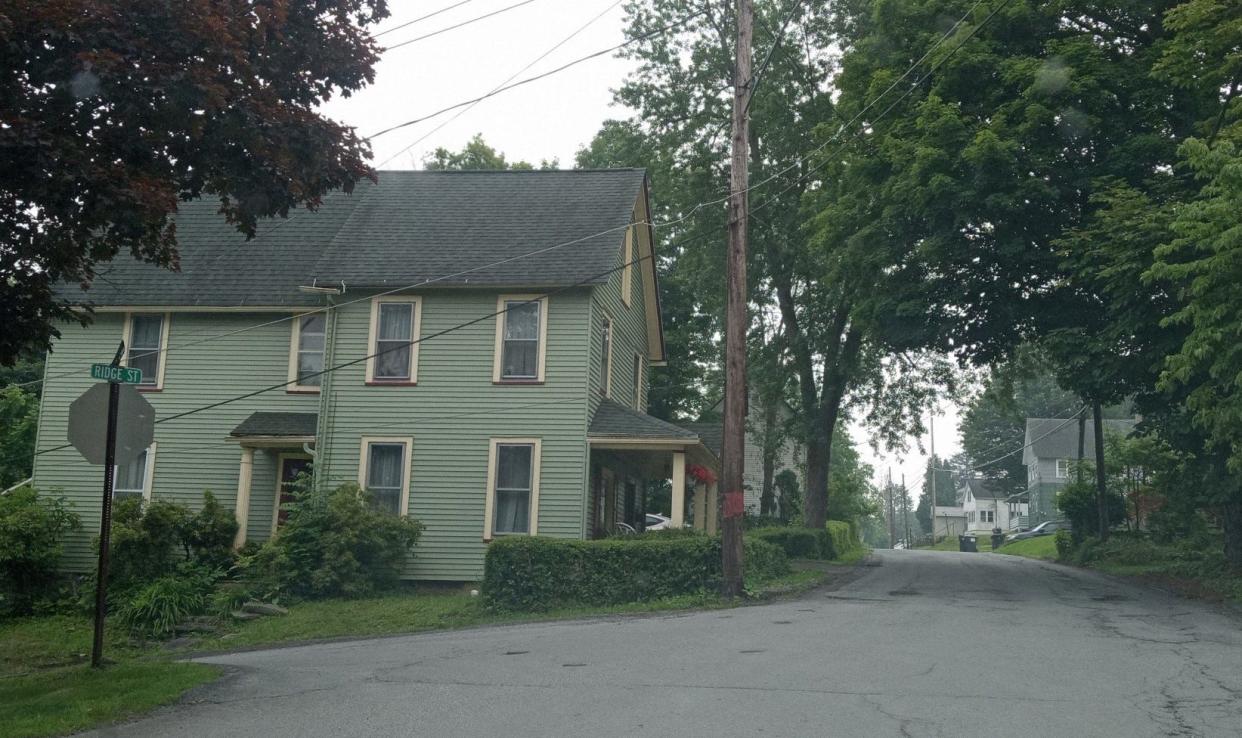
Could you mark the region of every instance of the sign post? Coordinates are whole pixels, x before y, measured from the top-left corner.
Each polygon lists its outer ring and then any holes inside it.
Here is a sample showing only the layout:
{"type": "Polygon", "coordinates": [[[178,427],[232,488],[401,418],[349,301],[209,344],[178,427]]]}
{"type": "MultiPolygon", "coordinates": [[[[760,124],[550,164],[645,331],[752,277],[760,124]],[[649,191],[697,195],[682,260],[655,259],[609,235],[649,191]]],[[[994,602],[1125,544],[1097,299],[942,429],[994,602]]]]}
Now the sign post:
{"type": "Polygon", "coordinates": [[[154,432],[154,409],[141,395],[134,386],[142,381],[142,371],[119,365],[125,346],[122,341],[111,364],[96,364],[91,367],[91,377],[107,382],[93,385],[70,405],[68,432],[68,440],[90,464],[104,465],[104,486],[101,513],[93,643],[91,665],[98,668],[102,663],[109,565],[112,502],[117,464],[129,463],[140,456],[152,443],[154,432]],[[101,428],[100,417],[107,419],[101,428]]]}

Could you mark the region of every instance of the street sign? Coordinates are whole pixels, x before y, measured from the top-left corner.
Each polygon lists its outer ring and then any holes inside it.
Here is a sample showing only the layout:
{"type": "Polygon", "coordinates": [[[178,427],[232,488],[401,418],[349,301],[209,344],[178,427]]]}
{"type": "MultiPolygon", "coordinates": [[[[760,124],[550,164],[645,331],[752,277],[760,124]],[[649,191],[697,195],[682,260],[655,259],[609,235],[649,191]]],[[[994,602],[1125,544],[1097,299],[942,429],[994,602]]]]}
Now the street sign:
{"type": "Polygon", "coordinates": [[[91,369],[91,378],[105,380],[109,382],[128,384],[140,384],[143,377],[140,369],[104,364],[92,364],[91,369]]]}
{"type": "MultiPolygon", "coordinates": [[[[90,464],[105,465],[108,407],[111,384],[101,383],[92,386],[70,405],[68,431],[68,440],[90,464]]],[[[130,384],[116,385],[118,392],[115,464],[125,464],[140,455],[153,442],[155,411],[149,402],[130,384]]]]}

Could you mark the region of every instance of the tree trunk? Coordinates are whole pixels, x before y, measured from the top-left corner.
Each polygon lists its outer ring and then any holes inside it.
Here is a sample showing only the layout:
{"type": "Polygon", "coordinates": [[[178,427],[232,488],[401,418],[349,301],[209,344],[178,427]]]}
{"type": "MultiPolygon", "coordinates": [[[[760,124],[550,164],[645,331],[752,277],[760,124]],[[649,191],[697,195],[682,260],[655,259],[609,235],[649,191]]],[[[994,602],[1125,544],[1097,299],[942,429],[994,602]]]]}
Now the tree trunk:
{"type": "Polygon", "coordinates": [[[820,432],[822,426],[816,422],[807,441],[807,477],[806,488],[803,492],[803,523],[805,527],[816,529],[824,527],[827,519],[827,502],[828,468],[831,451],[831,439],[820,432]]]}
{"type": "Polygon", "coordinates": [[[1222,507],[1224,542],[1224,553],[1227,561],[1235,567],[1242,567],[1242,500],[1233,500],[1225,503],[1222,507]]]}
{"type": "Polygon", "coordinates": [[[1106,477],[1104,447],[1104,434],[1102,414],[1102,404],[1098,401],[1093,401],[1094,435],[1096,476],[1097,509],[1099,524],[1099,536],[1101,540],[1107,540],[1110,524],[1108,517],[1106,490],[1106,477]]]}

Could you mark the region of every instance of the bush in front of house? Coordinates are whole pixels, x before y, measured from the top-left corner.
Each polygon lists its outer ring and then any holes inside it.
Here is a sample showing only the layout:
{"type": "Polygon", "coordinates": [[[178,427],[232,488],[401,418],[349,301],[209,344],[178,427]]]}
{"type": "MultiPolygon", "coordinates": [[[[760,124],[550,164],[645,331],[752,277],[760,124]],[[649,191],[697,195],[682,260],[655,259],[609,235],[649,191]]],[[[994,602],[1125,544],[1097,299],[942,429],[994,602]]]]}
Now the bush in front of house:
{"type": "MultiPolygon", "coordinates": [[[[1099,515],[1096,486],[1090,481],[1067,483],[1056,495],[1056,505],[1070,523],[1071,533],[1080,544],[1086,536],[1099,534],[1099,515]]],[[[1124,498],[1114,490],[1106,490],[1105,499],[1107,518],[1113,525],[1125,521],[1127,513],[1124,498]]]]}
{"type": "Polygon", "coordinates": [[[43,599],[51,596],[58,580],[58,569],[64,535],[80,526],[79,520],[62,498],[40,497],[35,489],[26,485],[0,497],[0,616],[30,614],[43,599]]]}
{"type": "MultiPolygon", "coordinates": [[[[718,590],[721,579],[721,539],[696,533],[672,536],[632,537],[586,541],[524,536],[505,537],[490,544],[485,557],[483,592],[486,604],[496,610],[537,611],[569,606],[622,604],[718,590]]],[[[746,574],[757,580],[788,573],[788,560],[778,546],[751,538],[745,541],[746,574]]]]}
{"type": "Polygon", "coordinates": [[[816,559],[825,558],[822,541],[826,536],[826,531],[821,535],[820,531],[799,527],[764,527],[747,531],[746,537],[768,542],[782,549],[788,558],[797,559],[816,559]]]}
{"type": "Polygon", "coordinates": [[[331,597],[363,597],[397,584],[410,552],[420,537],[424,525],[409,517],[398,517],[375,508],[369,503],[369,495],[355,484],[347,484],[333,489],[302,489],[295,493],[295,500],[284,507],[288,514],[277,536],[264,544],[254,555],[243,560],[243,569],[256,591],[270,597],[288,597],[312,599],[331,597]]]}
{"type": "Polygon", "coordinates": [[[138,588],[118,607],[115,614],[120,623],[135,635],[154,638],[163,638],[173,635],[177,626],[190,616],[202,613],[206,608],[219,572],[185,565],[178,574],[162,577],[138,588]]]}

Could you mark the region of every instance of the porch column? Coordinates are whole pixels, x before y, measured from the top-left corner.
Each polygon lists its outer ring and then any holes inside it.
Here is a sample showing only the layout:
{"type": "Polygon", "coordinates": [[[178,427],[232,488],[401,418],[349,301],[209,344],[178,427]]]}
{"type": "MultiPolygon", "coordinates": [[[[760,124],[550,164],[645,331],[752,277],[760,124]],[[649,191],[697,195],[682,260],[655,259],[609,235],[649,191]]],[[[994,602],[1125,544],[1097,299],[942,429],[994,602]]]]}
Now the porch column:
{"type": "Polygon", "coordinates": [[[238,525],[238,529],[233,542],[234,548],[240,548],[246,541],[246,535],[250,502],[254,455],[255,449],[251,447],[243,447],[239,471],[238,491],[236,497],[235,515],[238,525]]]}
{"type": "Polygon", "coordinates": [[[671,527],[676,529],[684,526],[685,495],[685,451],[674,451],[672,462],[672,476],[671,483],[672,487],[671,498],[671,527]]]}
{"type": "Polygon", "coordinates": [[[718,531],[719,513],[717,496],[718,486],[717,482],[711,482],[707,485],[706,500],[706,513],[705,517],[706,525],[706,530],[709,535],[715,535],[718,531]]]}
{"type": "Polygon", "coordinates": [[[696,483],[694,489],[693,505],[694,517],[694,528],[698,530],[706,530],[706,523],[707,517],[706,486],[702,483],[696,483]]]}

